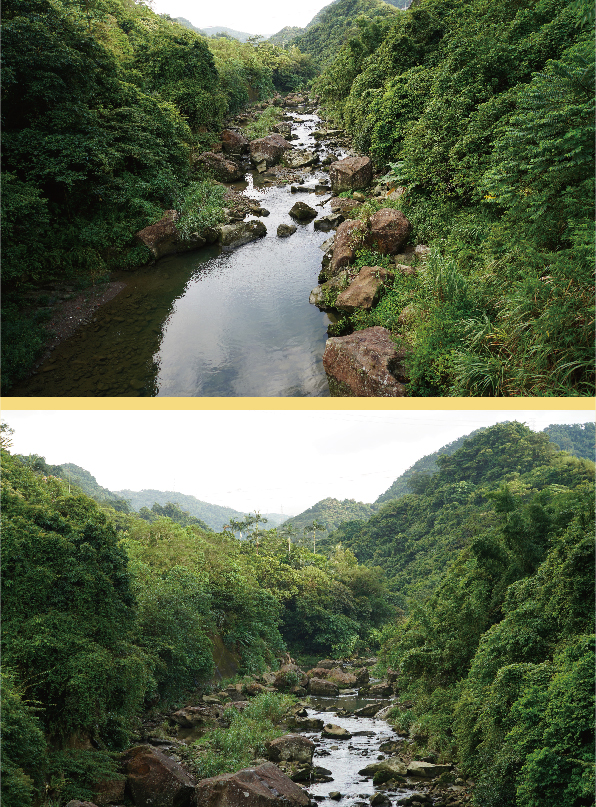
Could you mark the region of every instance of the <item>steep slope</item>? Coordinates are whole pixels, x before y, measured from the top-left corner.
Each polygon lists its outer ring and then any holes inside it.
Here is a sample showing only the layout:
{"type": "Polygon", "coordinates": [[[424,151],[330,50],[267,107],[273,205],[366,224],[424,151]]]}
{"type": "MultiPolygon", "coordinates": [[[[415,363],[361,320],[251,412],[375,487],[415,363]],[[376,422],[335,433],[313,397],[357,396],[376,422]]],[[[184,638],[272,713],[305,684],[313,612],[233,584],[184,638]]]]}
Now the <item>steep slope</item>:
{"type": "Polygon", "coordinates": [[[291,41],[304,53],[308,53],[319,66],[323,67],[334,58],[342,45],[352,33],[358,30],[356,21],[358,17],[364,17],[369,20],[395,17],[398,12],[395,7],[381,0],[338,0],[321,10],[309,24],[303,33],[291,41]]]}
{"type": "Polygon", "coordinates": [[[435,589],[460,551],[477,536],[489,533],[500,517],[491,500],[505,483],[517,491],[548,491],[550,486],[573,488],[591,478],[594,464],[559,451],[546,434],[536,434],[520,423],[504,423],[479,431],[450,456],[445,454],[436,458],[439,470],[433,475],[420,475],[414,492],[386,502],[368,521],[356,520],[345,523],[329,537],[330,544],[340,543],[354,552],[361,563],[381,566],[386,572],[399,607],[406,608],[408,598],[415,594],[417,598],[427,596],[435,589]]]}
{"type": "MultiPolygon", "coordinates": [[[[318,502],[310,508],[284,522],[284,527],[290,526],[296,529],[295,540],[300,543],[305,539],[305,531],[312,536],[311,526],[314,520],[325,527],[317,530],[317,544],[321,538],[321,547],[326,546],[324,539],[344,522],[354,519],[367,520],[375,510],[374,505],[358,502],[352,499],[339,500],[329,497],[318,502]]],[[[312,542],[312,537],[306,538],[307,542],[312,542]]]]}

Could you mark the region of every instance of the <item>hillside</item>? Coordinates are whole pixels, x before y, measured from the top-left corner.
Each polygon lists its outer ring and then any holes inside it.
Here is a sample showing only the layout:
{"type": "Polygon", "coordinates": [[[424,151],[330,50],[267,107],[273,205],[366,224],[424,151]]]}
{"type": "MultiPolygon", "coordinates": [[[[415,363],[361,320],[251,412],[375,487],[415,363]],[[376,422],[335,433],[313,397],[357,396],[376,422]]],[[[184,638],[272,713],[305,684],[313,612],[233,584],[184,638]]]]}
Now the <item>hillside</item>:
{"type": "Polygon", "coordinates": [[[305,531],[312,536],[311,526],[314,520],[324,525],[324,529],[317,529],[317,540],[326,538],[330,533],[338,528],[343,522],[354,519],[367,520],[375,510],[374,505],[358,502],[352,499],[339,500],[329,497],[320,501],[305,511],[283,522],[285,528],[292,526],[296,531],[295,541],[301,544],[304,540],[312,541],[312,537],[305,539],[305,531]]]}
{"type": "Polygon", "coordinates": [[[292,39],[292,44],[297,46],[302,52],[310,55],[318,66],[323,67],[335,57],[338,51],[351,34],[355,33],[360,29],[356,22],[358,17],[362,17],[379,22],[384,19],[393,18],[398,13],[395,7],[381,0],[338,0],[323,9],[313,18],[302,34],[292,39]]]}
{"type": "Polygon", "coordinates": [[[329,536],[329,544],[340,543],[353,551],[361,563],[379,566],[385,570],[398,605],[405,610],[409,597],[421,598],[431,594],[457,556],[473,537],[491,530],[499,519],[493,505],[493,497],[503,484],[509,483],[517,490],[548,491],[551,485],[571,488],[587,482],[593,474],[593,463],[559,451],[546,434],[536,434],[520,423],[505,423],[478,431],[450,455],[445,453],[436,457],[438,471],[432,475],[421,474],[414,484],[410,476],[411,492],[385,502],[368,520],[353,520],[343,524],[329,536]]]}

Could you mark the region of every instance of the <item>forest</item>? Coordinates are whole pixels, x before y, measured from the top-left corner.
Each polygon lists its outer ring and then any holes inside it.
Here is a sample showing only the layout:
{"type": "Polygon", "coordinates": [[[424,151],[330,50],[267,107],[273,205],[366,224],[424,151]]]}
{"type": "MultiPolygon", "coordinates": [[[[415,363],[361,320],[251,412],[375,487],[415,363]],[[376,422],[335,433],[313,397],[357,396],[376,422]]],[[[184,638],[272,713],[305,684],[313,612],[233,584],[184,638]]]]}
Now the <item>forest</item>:
{"type": "MultiPolygon", "coordinates": [[[[139,515],[115,509],[109,501],[97,502],[64,480],[47,473],[39,456],[32,461],[11,452],[11,429],[2,431],[2,582],[3,603],[2,794],[6,807],[59,806],[74,798],[92,800],[96,781],[117,775],[118,755],[136,740],[141,714],[179,705],[193,693],[211,691],[217,646],[226,646],[245,675],[278,669],[286,650],[298,658],[348,658],[376,651],[381,675],[387,667],[400,670],[399,702],[388,719],[424,753],[455,764],[475,780],[474,799],[477,807],[583,807],[593,798],[594,462],[561,449],[546,433],[536,433],[519,423],[504,423],[472,434],[455,451],[438,455],[436,471],[412,476],[407,494],[381,503],[366,521],[348,521],[312,547],[283,526],[268,530],[256,520],[240,541],[229,529],[216,533],[177,506],[145,508],[139,515]]],[[[584,453],[593,436],[592,423],[581,427],[552,427],[560,440],[584,453]]],[[[219,757],[215,772],[230,770],[219,757]]]]}
{"type": "MultiPolygon", "coordinates": [[[[396,277],[376,308],[340,317],[334,336],[380,324],[408,351],[409,396],[593,396],[593,216],[594,185],[592,7],[586,0],[415,0],[409,9],[375,0],[338,0],[321,10],[305,29],[284,29],[270,39],[241,42],[225,35],[206,37],[134,0],[10,0],[3,9],[4,143],[2,168],[4,389],[26,376],[46,340],[52,287],[68,281],[74,289],[105,281],[113,270],[139,267],[151,259],[146,247],[135,241],[134,234],[173,207],[194,222],[197,214],[217,221],[223,205],[218,187],[193,160],[217,138],[226,119],[256,102],[303,86],[320,99],[322,116],[332,125],[343,127],[358,152],[371,156],[378,174],[402,194],[385,204],[399,208],[413,225],[410,241],[431,247],[427,270],[396,277]]],[[[355,265],[386,265],[385,257],[364,249],[355,265]]],[[[357,214],[366,218],[379,206],[375,200],[357,214]]]]}

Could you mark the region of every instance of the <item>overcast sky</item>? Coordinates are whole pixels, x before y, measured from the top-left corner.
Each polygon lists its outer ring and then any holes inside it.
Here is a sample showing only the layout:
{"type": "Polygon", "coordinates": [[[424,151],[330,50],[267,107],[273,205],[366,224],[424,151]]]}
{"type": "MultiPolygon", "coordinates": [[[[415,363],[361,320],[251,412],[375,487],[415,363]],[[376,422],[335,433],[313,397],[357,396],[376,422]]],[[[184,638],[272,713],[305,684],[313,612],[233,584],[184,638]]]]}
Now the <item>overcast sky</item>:
{"type": "Polygon", "coordinates": [[[194,26],[202,29],[211,27],[224,26],[239,31],[269,36],[288,26],[305,27],[320,9],[329,4],[330,0],[304,0],[289,6],[273,0],[257,0],[257,2],[245,2],[245,0],[220,0],[214,4],[192,0],[155,0],[149,4],[156,13],[169,14],[172,18],[183,17],[190,21],[194,26]]]}
{"type": "Polygon", "coordinates": [[[112,490],[169,489],[244,512],[255,510],[296,515],[325,497],[373,502],[395,479],[421,457],[478,428],[507,420],[517,420],[538,431],[552,423],[583,423],[594,419],[592,411],[243,411],[7,411],[2,419],[15,430],[12,452],[23,454],[40,454],[50,465],[71,462],[88,470],[102,486],[112,490]]]}

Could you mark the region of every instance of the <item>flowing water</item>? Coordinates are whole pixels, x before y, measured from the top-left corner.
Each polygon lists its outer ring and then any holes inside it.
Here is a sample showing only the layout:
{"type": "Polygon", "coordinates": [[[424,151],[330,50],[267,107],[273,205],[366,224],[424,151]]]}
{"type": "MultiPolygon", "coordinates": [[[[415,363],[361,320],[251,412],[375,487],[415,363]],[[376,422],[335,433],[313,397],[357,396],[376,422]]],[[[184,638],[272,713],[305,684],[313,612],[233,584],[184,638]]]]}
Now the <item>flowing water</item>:
{"type": "MultiPolygon", "coordinates": [[[[333,781],[310,784],[306,787],[312,798],[325,807],[336,805],[343,807],[370,807],[370,798],[378,789],[373,786],[372,778],[365,778],[357,773],[368,765],[392,755],[380,752],[380,746],[386,742],[394,742],[403,738],[394,731],[384,719],[348,716],[340,717],[335,710],[345,709],[351,711],[376,701],[358,698],[352,695],[343,695],[337,698],[310,698],[311,705],[308,709],[308,718],[318,718],[346,729],[353,735],[350,740],[323,739],[320,732],[303,732],[317,743],[312,765],[329,770],[333,781]],[[341,798],[330,799],[329,793],[341,793],[341,798]]],[[[389,804],[395,805],[418,790],[415,782],[408,782],[394,790],[386,792],[389,804]]]]}
{"type": "MultiPolygon", "coordinates": [[[[313,223],[299,224],[297,232],[288,238],[276,237],[278,223],[293,223],[287,211],[300,199],[326,214],[330,210],[319,193],[291,193],[290,186],[267,186],[257,172],[250,172],[238,187],[271,212],[264,220],[268,236],[227,253],[216,246],[161,259],[157,264],[115,277],[128,285],[114,300],[100,308],[91,322],[57,348],[36,374],[12,394],[30,396],[329,396],[329,387],[322,363],[329,317],[308,302],[310,292],[316,285],[322,257],[319,247],[330,235],[314,230],[313,223]]],[[[294,115],[295,147],[310,148],[315,142],[311,134],[320,120],[314,115],[294,115]]],[[[304,180],[309,188],[327,177],[320,171],[306,171],[304,180]]]]}

